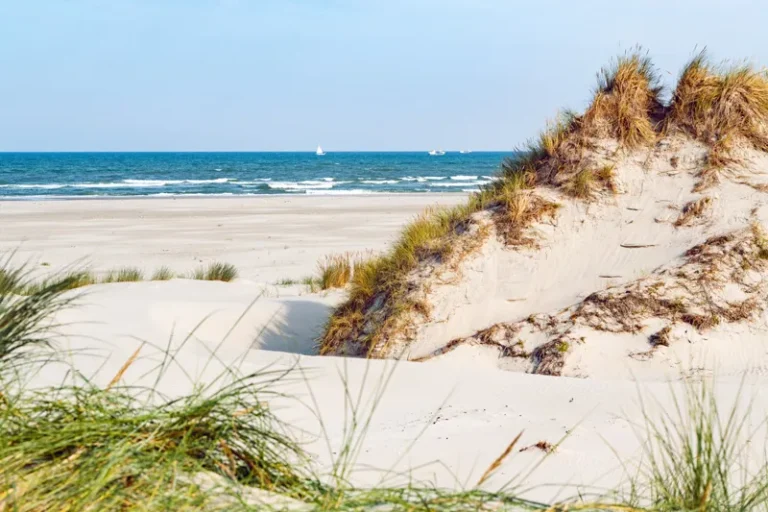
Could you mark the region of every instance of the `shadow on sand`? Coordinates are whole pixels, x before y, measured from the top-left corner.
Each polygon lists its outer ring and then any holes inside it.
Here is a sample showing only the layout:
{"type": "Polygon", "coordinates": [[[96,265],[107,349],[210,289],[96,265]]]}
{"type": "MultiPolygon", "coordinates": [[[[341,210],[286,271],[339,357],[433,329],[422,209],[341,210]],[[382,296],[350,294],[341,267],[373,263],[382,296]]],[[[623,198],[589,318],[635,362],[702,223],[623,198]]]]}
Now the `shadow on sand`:
{"type": "Polygon", "coordinates": [[[317,353],[316,346],[316,341],[333,308],[328,305],[316,302],[303,300],[285,301],[269,322],[257,336],[253,343],[252,348],[270,351],[286,352],[304,355],[312,355],[317,353]]]}

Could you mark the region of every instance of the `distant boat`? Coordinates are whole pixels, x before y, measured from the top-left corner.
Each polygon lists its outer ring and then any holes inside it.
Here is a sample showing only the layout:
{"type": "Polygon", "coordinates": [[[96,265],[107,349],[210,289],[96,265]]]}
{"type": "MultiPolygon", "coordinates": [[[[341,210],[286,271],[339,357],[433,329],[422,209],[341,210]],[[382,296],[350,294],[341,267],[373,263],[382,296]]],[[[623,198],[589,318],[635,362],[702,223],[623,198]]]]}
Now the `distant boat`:
{"type": "Polygon", "coordinates": [[[319,156],[323,156],[327,153],[325,153],[320,145],[318,145],[316,151],[316,155],[319,156]]]}
{"type": "Polygon", "coordinates": [[[468,154],[472,153],[472,150],[460,150],[459,153],[462,154],[468,154]]]}
{"type": "Polygon", "coordinates": [[[441,156],[445,155],[445,151],[441,150],[430,150],[429,153],[430,156],[441,156]]]}

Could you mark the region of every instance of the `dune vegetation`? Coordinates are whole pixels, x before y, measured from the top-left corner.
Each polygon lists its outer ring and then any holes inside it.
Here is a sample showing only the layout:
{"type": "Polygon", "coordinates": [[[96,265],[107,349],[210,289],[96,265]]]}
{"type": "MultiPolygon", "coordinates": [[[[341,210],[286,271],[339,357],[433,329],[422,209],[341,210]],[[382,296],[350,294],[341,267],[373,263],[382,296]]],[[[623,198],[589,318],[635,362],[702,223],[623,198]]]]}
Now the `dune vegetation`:
{"type": "MultiPolygon", "coordinates": [[[[138,282],[146,280],[144,272],[140,269],[135,267],[123,267],[107,271],[100,276],[94,272],[84,269],[67,271],[51,278],[35,279],[27,277],[20,281],[7,274],[8,270],[0,268],[0,285],[14,282],[12,289],[16,295],[32,295],[38,291],[54,284],[58,286],[66,286],[68,290],[99,284],[138,282]]],[[[238,276],[238,269],[232,264],[215,262],[207,266],[202,266],[187,274],[176,274],[167,266],[158,267],[149,277],[148,281],[167,281],[175,278],[229,282],[238,276]]]]}
{"type": "Polygon", "coordinates": [[[219,281],[228,282],[238,277],[239,274],[235,266],[227,263],[215,262],[207,266],[199,267],[190,274],[190,278],[197,280],[219,281]]]}
{"type": "MultiPolygon", "coordinates": [[[[265,370],[244,376],[231,369],[227,383],[222,380],[217,387],[200,385],[190,395],[168,400],[151,388],[138,388],[122,382],[136,355],[129,358],[106,386],[100,387],[74,373],[71,379],[52,388],[28,388],[27,375],[35,375],[42,366],[67,357],[57,353],[52,316],[75,301],[68,292],[73,276],[51,278],[47,285],[20,299],[10,291],[26,279],[25,270],[4,268],[0,285],[0,475],[0,509],[5,510],[201,510],[350,510],[427,511],[431,510],[664,511],[760,511],[768,498],[768,468],[762,466],[738,479],[730,478],[733,468],[742,467],[749,444],[748,415],[735,405],[733,410],[720,412],[711,387],[693,382],[674,400],[675,410],[661,416],[647,413],[639,435],[644,437],[648,457],[636,470],[629,471],[625,487],[590,497],[576,493],[554,505],[521,499],[513,483],[493,491],[482,486],[518,450],[519,435],[488,466],[478,481],[463,490],[443,489],[415,482],[398,487],[359,488],[348,482],[355,455],[365,443],[365,420],[353,404],[345,444],[331,470],[319,471],[287,425],[282,424],[269,409],[274,384],[291,373],[265,370]]],[[[156,368],[158,380],[174,361],[169,356],[156,368]]],[[[542,456],[557,452],[557,446],[546,446],[542,456]]]]}
{"type": "MultiPolygon", "coordinates": [[[[699,175],[698,190],[704,190],[740,163],[737,149],[744,145],[758,149],[768,149],[766,129],[768,121],[768,75],[749,66],[717,67],[710,64],[702,51],[684,69],[669,101],[664,101],[658,73],[647,55],[639,49],[617,59],[599,73],[597,87],[591,102],[583,114],[564,112],[514,158],[503,161],[498,179],[470,196],[466,204],[450,209],[428,211],[408,225],[388,252],[360,263],[361,270],[352,279],[348,298],[332,315],[319,342],[320,353],[381,357],[392,339],[399,336],[407,338],[414,317],[429,317],[429,306],[411,293],[413,272],[421,266],[455,268],[460,259],[482,245],[482,238],[487,235],[487,223],[477,221],[482,217],[490,219],[497,234],[511,248],[536,246],[536,239],[526,234],[532,224],[557,215],[558,203],[542,192],[550,190],[566,197],[589,202],[617,192],[613,166],[600,156],[599,143],[608,139],[621,151],[636,151],[643,148],[651,149],[659,140],[675,135],[687,137],[706,144],[709,149],[708,163],[699,175]]],[[[710,204],[705,198],[699,203],[686,206],[677,225],[687,225],[703,214],[710,204]]]]}

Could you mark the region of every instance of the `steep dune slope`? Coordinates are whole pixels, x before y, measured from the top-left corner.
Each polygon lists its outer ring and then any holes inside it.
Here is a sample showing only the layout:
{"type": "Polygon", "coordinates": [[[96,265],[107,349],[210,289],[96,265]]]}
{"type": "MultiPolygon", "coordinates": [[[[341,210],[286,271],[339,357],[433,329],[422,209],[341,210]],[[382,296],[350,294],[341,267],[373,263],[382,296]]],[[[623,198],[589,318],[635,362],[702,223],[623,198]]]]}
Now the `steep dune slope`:
{"type": "Polygon", "coordinates": [[[744,361],[756,362],[750,350],[764,354],[765,306],[768,248],[762,226],[768,225],[765,190],[768,155],[764,128],[768,119],[768,78],[748,68],[716,70],[698,56],[683,73],[670,105],[663,105],[650,60],[631,54],[603,73],[593,103],[583,116],[565,115],[517,160],[506,162],[498,180],[459,209],[429,213],[409,226],[390,253],[359,268],[347,301],[335,312],[321,341],[321,353],[421,360],[440,358],[468,359],[513,370],[550,374],[619,376],[628,370],[659,376],[670,370],[680,372],[681,360],[688,360],[682,371],[711,368],[717,358],[726,371],[740,369],[744,361]],[[698,343],[710,339],[729,341],[731,350],[720,342],[698,343]]]}

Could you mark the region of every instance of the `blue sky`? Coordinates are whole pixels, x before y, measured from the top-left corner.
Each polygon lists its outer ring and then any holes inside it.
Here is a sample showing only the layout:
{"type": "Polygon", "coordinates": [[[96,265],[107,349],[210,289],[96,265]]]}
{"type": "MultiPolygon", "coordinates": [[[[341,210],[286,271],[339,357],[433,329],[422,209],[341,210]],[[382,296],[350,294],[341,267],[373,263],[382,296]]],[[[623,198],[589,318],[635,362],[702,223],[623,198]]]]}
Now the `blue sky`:
{"type": "Polygon", "coordinates": [[[668,82],[673,80],[696,46],[706,46],[715,59],[748,59],[760,65],[768,63],[768,10],[751,1],[690,0],[626,2],[609,1],[391,0],[0,0],[0,151],[211,150],[310,150],[319,143],[329,150],[511,149],[536,133],[561,108],[583,109],[589,98],[596,71],[613,57],[638,43],[647,48],[668,82]]]}

